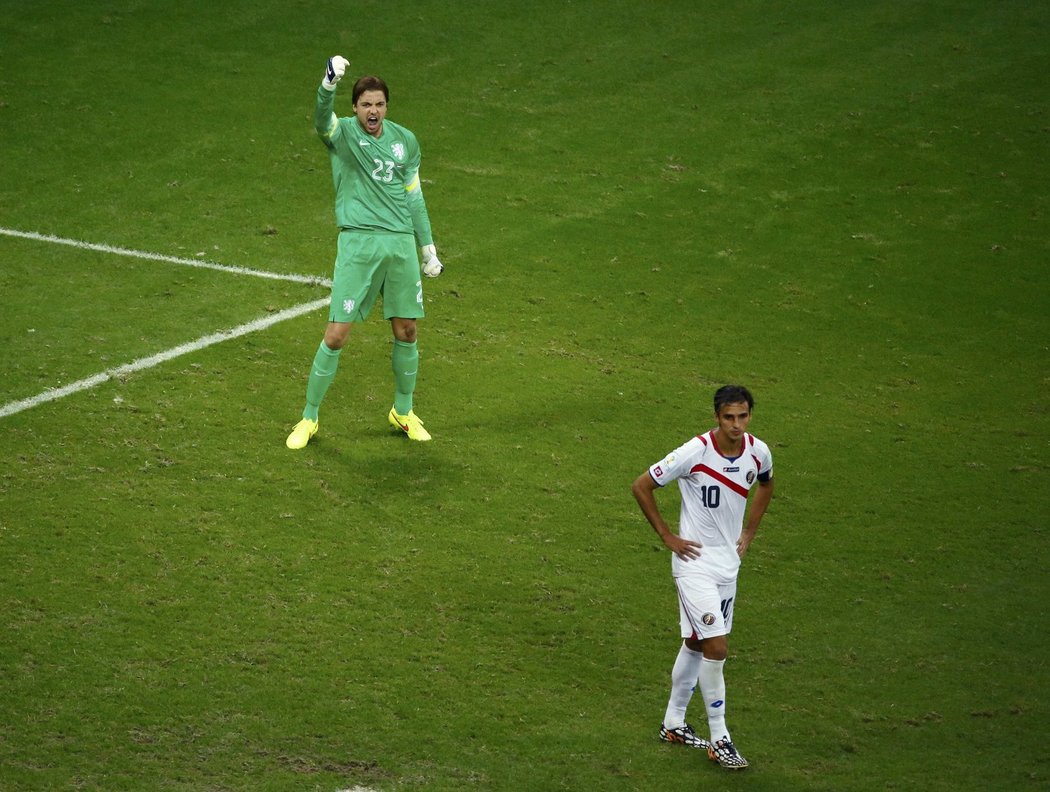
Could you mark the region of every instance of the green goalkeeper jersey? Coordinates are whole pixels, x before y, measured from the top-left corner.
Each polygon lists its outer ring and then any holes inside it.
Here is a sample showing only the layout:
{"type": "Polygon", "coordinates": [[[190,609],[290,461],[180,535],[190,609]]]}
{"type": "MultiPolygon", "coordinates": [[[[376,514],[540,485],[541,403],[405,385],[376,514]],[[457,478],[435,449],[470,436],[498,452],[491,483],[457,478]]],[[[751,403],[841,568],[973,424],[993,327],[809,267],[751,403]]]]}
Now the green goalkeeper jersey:
{"type": "Polygon", "coordinates": [[[414,234],[417,245],[421,247],[433,243],[431,228],[419,181],[420,149],[414,134],[404,127],[384,118],[379,138],[367,134],[354,117],[338,118],[333,111],[335,92],[318,88],[314,127],[329,150],[335,193],[336,224],[343,229],[414,234]]]}

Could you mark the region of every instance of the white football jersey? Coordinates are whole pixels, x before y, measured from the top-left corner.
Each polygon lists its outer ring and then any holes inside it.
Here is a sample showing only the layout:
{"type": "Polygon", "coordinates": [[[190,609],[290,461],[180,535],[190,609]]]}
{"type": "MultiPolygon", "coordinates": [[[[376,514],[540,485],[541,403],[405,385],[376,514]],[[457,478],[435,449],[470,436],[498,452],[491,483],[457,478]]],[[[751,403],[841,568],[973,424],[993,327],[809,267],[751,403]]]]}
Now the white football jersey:
{"type": "Polygon", "coordinates": [[[702,544],[701,557],[687,562],[672,553],[672,571],[674,576],[698,573],[705,573],[734,580],[741,563],[736,551],[736,544],[741,534],[747,498],[755,480],[767,481],[772,475],[772,457],[767,444],[745,432],[741,456],[733,458],[724,457],[717,446],[713,430],[691,439],[648,469],[649,473],[660,487],[677,480],[681,493],[681,508],[678,533],[683,538],[702,544]]]}

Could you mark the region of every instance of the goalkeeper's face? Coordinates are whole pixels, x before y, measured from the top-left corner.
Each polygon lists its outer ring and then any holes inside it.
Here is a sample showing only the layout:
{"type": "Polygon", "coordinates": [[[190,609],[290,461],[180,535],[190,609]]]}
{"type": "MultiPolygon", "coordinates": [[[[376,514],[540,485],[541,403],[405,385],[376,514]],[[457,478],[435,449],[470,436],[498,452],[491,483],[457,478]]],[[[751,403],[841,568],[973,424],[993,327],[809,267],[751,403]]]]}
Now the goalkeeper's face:
{"type": "Polygon", "coordinates": [[[382,130],[382,124],[387,111],[387,101],[382,90],[368,90],[361,94],[354,105],[354,112],[359,124],[366,133],[374,137],[378,137],[382,130]]]}

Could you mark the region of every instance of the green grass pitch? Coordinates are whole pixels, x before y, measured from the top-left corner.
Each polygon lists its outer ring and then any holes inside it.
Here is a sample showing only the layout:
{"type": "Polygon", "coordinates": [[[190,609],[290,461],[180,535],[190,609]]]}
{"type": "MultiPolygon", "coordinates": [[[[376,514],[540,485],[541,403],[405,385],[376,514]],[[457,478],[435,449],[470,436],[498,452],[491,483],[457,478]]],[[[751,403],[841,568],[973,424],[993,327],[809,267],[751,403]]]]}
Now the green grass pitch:
{"type": "Polygon", "coordinates": [[[1037,790],[1050,785],[1047,633],[1050,251],[1050,11],[1045,3],[926,0],[823,3],[548,0],[532,2],[72,2],[0,3],[0,228],[285,276],[328,277],[335,251],[330,173],[310,118],[325,59],[338,52],[391,84],[390,117],[414,130],[422,143],[424,188],[446,274],[427,283],[416,406],[435,442],[412,445],[388,428],[390,331],[378,315],[354,331],[321,414],[321,435],[302,453],[285,450],[326,313],[319,307],[46,402],[38,395],[326,297],[325,287],[0,234],[0,406],[34,401],[0,420],[0,790],[370,790],[1037,790]],[[692,434],[710,428],[710,392],[729,380],[750,385],[758,399],[753,428],[773,449],[778,492],[744,567],[727,671],[729,726],[752,768],[735,776],[656,740],[679,638],[669,560],[628,493],[632,478],[692,434]]]}

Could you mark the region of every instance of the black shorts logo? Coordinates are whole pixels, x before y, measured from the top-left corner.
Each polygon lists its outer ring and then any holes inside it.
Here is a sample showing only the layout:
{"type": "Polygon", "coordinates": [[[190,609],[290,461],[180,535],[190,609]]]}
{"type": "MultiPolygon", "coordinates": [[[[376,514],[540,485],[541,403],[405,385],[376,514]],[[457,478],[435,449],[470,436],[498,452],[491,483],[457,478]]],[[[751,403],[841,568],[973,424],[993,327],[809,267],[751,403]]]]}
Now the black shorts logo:
{"type": "Polygon", "coordinates": [[[716,618],[714,614],[709,612],[704,614],[701,619],[703,624],[709,626],[715,623],[716,618]]]}

